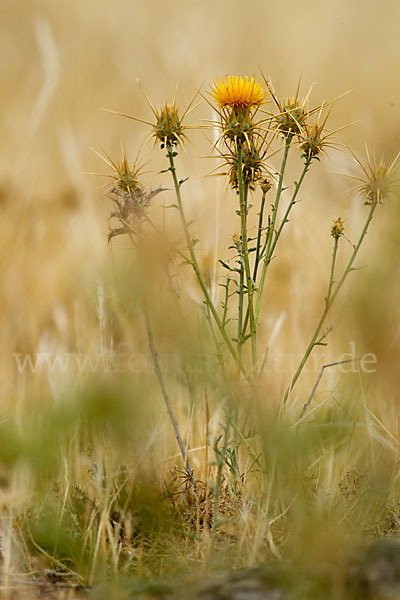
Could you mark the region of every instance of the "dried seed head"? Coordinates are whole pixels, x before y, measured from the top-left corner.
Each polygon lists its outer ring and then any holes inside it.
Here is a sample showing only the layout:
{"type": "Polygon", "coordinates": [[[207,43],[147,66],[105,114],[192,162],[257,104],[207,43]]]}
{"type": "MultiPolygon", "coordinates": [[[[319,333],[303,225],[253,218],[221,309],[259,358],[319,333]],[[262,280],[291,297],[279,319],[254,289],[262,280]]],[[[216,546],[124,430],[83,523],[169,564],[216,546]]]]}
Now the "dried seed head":
{"type": "Polygon", "coordinates": [[[331,228],[331,235],[336,239],[340,238],[343,234],[344,230],[344,224],[343,220],[339,217],[333,221],[331,228]]]}
{"type": "Polygon", "coordinates": [[[140,230],[140,225],[145,217],[145,214],[152,198],[164,190],[162,187],[155,190],[148,190],[142,185],[138,185],[133,191],[125,192],[115,186],[110,192],[110,197],[115,205],[115,210],[111,213],[110,217],[119,220],[119,227],[112,227],[110,224],[110,229],[108,237],[109,241],[115,236],[123,234],[137,234],[140,230]]]}
{"type": "Polygon", "coordinates": [[[399,183],[399,179],[394,177],[394,173],[397,168],[400,153],[396,155],[394,159],[386,161],[382,158],[378,164],[373,156],[371,160],[367,148],[367,161],[364,165],[357,156],[351,151],[356,162],[362,171],[361,176],[348,176],[358,182],[354,187],[353,191],[359,192],[365,197],[365,204],[377,204],[381,203],[390,196],[394,189],[399,183]]]}
{"type": "Polygon", "coordinates": [[[381,203],[388,195],[391,189],[391,181],[387,174],[387,170],[384,165],[378,165],[372,170],[369,178],[364,187],[364,191],[366,196],[366,204],[381,203]]]}
{"type": "Polygon", "coordinates": [[[99,154],[100,158],[110,166],[114,173],[107,175],[113,182],[108,189],[110,199],[114,202],[115,208],[110,217],[118,221],[118,226],[114,227],[110,225],[110,230],[108,238],[110,240],[117,235],[138,233],[140,224],[145,217],[145,213],[152,198],[163,190],[161,187],[155,190],[148,190],[146,186],[138,179],[142,169],[138,164],[138,156],[130,167],[128,160],[124,151],[123,152],[122,160],[117,162],[107,155],[104,157],[99,154]]]}

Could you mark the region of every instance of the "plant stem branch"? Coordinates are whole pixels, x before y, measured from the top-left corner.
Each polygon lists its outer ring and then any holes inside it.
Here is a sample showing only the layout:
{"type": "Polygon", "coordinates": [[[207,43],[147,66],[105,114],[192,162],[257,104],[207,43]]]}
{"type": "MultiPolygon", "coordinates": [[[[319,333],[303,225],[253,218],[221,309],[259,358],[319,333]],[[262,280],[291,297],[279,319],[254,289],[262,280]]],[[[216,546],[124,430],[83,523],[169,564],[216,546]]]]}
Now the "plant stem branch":
{"type": "Polygon", "coordinates": [[[253,281],[256,282],[258,268],[262,254],[261,251],[261,242],[263,227],[263,219],[265,204],[266,196],[266,192],[263,192],[262,195],[260,210],[259,215],[257,236],[256,251],[256,255],[253,274],[253,281]]]}
{"type": "Polygon", "coordinates": [[[321,367],[320,371],[313,388],[311,393],[307,401],[304,405],[301,412],[298,422],[302,420],[307,410],[311,403],[322,376],[325,369],[331,367],[359,360],[358,358],[348,359],[325,364],[321,367]]]}
{"type": "Polygon", "coordinates": [[[327,297],[325,302],[329,303],[334,283],[334,274],[336,262],[338,248],[339,238],[338,236],[335,236],[334,241],[334,246],[332,256],[331,267],[329,283],[327,297]]]}
{"type": "Polygon", "coordinates": [[[243,311],[244,289],[244,270],[243,255],[243,250],[241,247],[240,260],[240,271],[239,275],[238,296],[238,317],[237,340],[237,348],[238,354],[241,358],[242,349],[244,341],[243,336],[244,331],[243,324],[243,311]]]}
{"type": "Polygon", "coordinates": [[[257,324],[261,305],[261,300],[267,271],[270,260],[270,251],[273,238],[275,234],[275,227],[279,205],[279,204],[283,189],[283,180],[292,138],[293,137],[289,135],[286,140],[281,166],[275,202],[273,208],[271,225],[267,234],[267,240],[265,253],[263,267],[257,294],[255,314],[255,321],[257,324]]]}
{"type": "Polygon", "coordinates": [[[273,242],[267,255],[268,262],[267,267],[271,261],[274,251],[283,229],[288,220],[288,217],[296,201],[297,196],[300,188],[303,182],[304,178],[310,167],[311,161],[307,158],[302,172],[299,181],[295,182],[295,186],[293,194],[289,204],[284,215],[280,224],[273,242]]]}
{"type": "Polygon", "coordinates": [[[325,307],[317,326],[300,363],[284,395],[284,405],[285,405],[291,392],[301,373],[314,347],[320,343],[322,338],[318,340],[318,337],[330,309],[336,297],[350,272],[353,270],[353,265],[362,243],[364,239],[376,208],[378,202],[373,202],[364,225],[358,241],[354,248],[351,256],[340,280],[335,284],[333,278],[338,244],[336,238],[333,252],[328,290],[328,294],[325,300],[325,307]]]}

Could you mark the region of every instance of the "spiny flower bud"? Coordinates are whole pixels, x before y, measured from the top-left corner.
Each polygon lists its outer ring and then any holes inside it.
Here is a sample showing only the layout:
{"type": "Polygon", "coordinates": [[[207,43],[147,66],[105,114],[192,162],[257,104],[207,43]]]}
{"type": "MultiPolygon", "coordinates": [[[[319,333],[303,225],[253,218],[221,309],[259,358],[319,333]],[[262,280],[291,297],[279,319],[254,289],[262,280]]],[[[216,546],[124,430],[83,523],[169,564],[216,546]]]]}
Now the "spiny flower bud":
{"type": "Polygon", "coordinates": [[[173,104],[171,105],[165,104],[157,115],[157,121],[154,130],[154,136],[161,142],[162,146],[174,146],[178,144],[183,133],[183,129],[176,106],[173,104]]]}
{"type": "Polygon", "coordinates": [[[310,160],[316,157],[321,151],[323,146],[322,131],[319,125],[316,124],[310,127],[306,127],[304,139],[300,146],[306,158],[310,160]]]}
{"type": "Polygon", "coordinates": [[[240,243],[240,239],[239,235],[235,232],[232,236],[232,239],[233,243],[235,246],[240,243]]]}
{"type": "Polygon", "coordinates": [[[126,159],[124,158],[123,162],[118,166],[116,181],[116,186],[123,192],[131,194],[138,190],[141,187],[137,179],[137,172],[130,168],[128,164],[126,159]]]}
{"type": "Polygon", "coordinates": [[[286,136],[292,136],[300,133],[304,127],[306,118],[306,114],[303,107],[300,104],[297,98],[288,98],[282,108],[281,114],[277,115],[276,118],[279,130],[286,136]]]}
{"type": "Polygon", "coordinates": [[[221,121],[221,126],[225,140],[229,142],[247,141],[257,126],[254,123],[254,116],[259,107],[267,102],[266,98],[270,92],[265,89],[262,79],[257,83],[254,76],[249,77],[232,76],[228,75],[223,79],[216,78],[212,83],[211,88],[208,92],[219,107],[218,113],[221,121]]]}
{"type": "Polygon", "coordinates": [[[340,238],[343,234],[344,230],[344,224],[343,220],[339,217],[333,221],[331,228],[331,235],[336,239],[340,238]]]}
{"type": "MultiPolygon", "coordinates": [[[[249,144],[246,140],[241,146],[242,158],[242,173],[244,183],[248,185],[251,190],[254,190],[256,181],[261,178],[263,167],[263,159],[260,153],[260,149],[251,139],[249,144]]],[[[238,189],[239,185],[238,180],[238,162],[237,155],[231,158],[232,165],[229,172],[230,183],[233,189],[238,189]]]]}
{"type": "Polygon", "coordinates": [[[262,192],[265,194],[272,188],[272,182],[267,177],[259,181],[262,192]]]}
{"type": "Polygon", "coordinates": [[[253,131],[254,129],[254,125],[252,120],[252,116],[249,110],[238,110],[234,108],[229,114],[226,119],[222,119],[222,125],[224,129],[224,136],[230,140],[238,140],[244,142],[253,131]]]}

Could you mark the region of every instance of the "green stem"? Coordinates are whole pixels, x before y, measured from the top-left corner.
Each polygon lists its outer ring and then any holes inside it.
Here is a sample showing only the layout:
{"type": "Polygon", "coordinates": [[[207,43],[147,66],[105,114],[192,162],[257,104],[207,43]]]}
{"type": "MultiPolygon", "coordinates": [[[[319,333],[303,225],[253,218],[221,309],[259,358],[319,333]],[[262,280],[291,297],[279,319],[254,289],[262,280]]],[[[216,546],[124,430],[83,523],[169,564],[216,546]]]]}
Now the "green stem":
{"type": "Polygon", "coordinates": [[[266,192],[263,192],[262,195],[260,210],[259,215],[258,227],[257,236],[256,251],[256,255],[253,274],[253,281],[256,282],[257,273],[260,260],[262,255],[261,250],[261,240],[263,228],[263,218],[264,210],[265,206],[266,192]]]}
{"type": "Polygon", "coordinates": [[[220,368],[223,375],[225,374],[225,370],[223,356],[220,350],[220,345],[216,336],[212,320],[210,314],[210,308],[206,303],[206,308],[205,317],[209,324],[210,329],[213,340],[216,350],[216,357],[220,368]]]}
{"type": "Polygon", "coordinates": [[[280,224],[273,242],[267,255],[267,270],[270,263],[276,246],[282,232],[283,228],[288,221],[288,217],[296,201],[297,196],[305,176],[309,169],[311,164],[311,160],[307,158],[302,172],[299,181],[295,182],[295,186],[293,194],[285,213],[280,224]]]}
{"type": "Polygon", "coordinates": [[[252,354],[253,373],[256,373],[257,364],[256,331],[253,302],[253,282],[251,276],[247,238],[247,194],[248,188],[247,184],[243,182],[242,159],[242,146],[239,140],[237,142],[237,159],[238,181],[240,205],[241,228],[242,236],[242,246],[247,288],[248,307],[250,322],[250,330],[252,354]]]}
{"type": "Polygon", "coordinates": [[[337,248],[338,244],[336,238],[332,259],[330,278],[328,289],[328,294],[325,300],[325,308],[312,337],[309,344],[284,396],[284,405],[285,405],[291,392],[301,373],[313,349],[319,342],[318,337],[330,309],[336,297],[350,272],[352,271],[354,262],[366,234],[378,202],[373,202],[358,241],[354,248],[353,252],[345,269],[342,276],[333,290],[334,282],[334,271],[336,260],[337,248]]]}
{"type": "Polygon", "coordinates": [[[226,281],[225,288],[225,296],[223,304],[223,313],[221,325],[225,328],[226,324],[228,311],[229,293],[229,285],[231,281],[231,277],[229,276],[226,281]]]}
{"type": "Polygon", "coordinates": [[[239,277],[238,296],[238,318],[237,341],[237,347],[238,355],[241,356],[242,349],[244,340],[243,339],[243,311],[244,289],[244,272],[243,253],[243,249],[241,249],[240,258],[240,272],[239,277]]]}
{"type": "Polygon", "coordinates": [[[191,259],[191,263],[203,293],[207,305],[212,315],[220,333],[230,353],[237,364],[240,370],[247,379],[249,379],[248,375],[227,334],[223,326],[210,295],[201,273],[194,250],[193,243],[190,234],[183,207],[180,189],[181,185],[177,178],[174,161],[175,151],[172,146],[167,145],[167,154],[170,166],[169,169],[172,175],[179,211],[187,245],[191,259]]]}
{"type": "Polygon", "coordinates": [[[334,274],[336,262],[338,246],[339,242],[339,236],[336,235],[334,238],[334,246],[332,256],[331,267],[329,283],[327,296],[326,301],[328,304],[330,301],[330,299],[334,282],[334,274]]]}
{"type": "Polygon", "coordinates": [[[285,147],[283,156],[275,201],[273,208],[273,211],[271,225],[268,231],[268,235],[263,267],[258,290],[257,295],[255,314],[255,322],[257,323],[261,305],[261,301],[268,265],[271,259],[268,258],[275,231],[275,225],[281,196],[283,188],[283,180],[287,162],[288,155],[292,139],[290,134],[286,139],[285,147]]]}

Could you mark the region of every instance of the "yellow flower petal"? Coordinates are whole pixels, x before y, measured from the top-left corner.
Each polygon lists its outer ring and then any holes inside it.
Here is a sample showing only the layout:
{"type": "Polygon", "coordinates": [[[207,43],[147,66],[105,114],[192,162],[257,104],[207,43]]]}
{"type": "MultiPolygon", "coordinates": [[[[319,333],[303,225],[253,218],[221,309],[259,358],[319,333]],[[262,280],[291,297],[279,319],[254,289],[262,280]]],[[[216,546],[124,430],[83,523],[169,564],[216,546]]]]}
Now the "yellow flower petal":
{"type": "Polygon", "coordinates": [[[227,75],[224,80],[217,77],[212,83],[211,91],[209,92],[221,108],[226,107],[241,109],[247,109],[253,107],[258,107],[266,102],[266,97],[268,92],[264,89],[264,85],[261,79],[256,84],[255,76],[249,77],[232,76],[227,75]]]}

